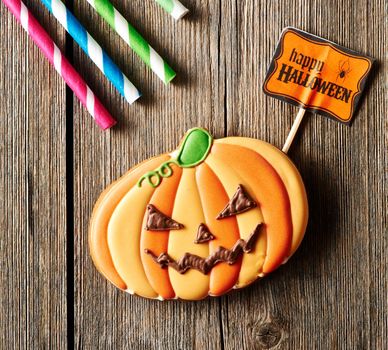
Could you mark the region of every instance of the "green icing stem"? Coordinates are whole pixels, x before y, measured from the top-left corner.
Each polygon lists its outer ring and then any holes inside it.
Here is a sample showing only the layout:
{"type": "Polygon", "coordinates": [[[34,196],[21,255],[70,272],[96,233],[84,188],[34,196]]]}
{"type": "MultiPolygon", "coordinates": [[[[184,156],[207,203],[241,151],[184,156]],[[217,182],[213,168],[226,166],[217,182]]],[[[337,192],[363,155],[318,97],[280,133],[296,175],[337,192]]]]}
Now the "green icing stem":
{"type": "Polygon", "coordinates": [[[191,167],[195,166],[203,161],[207,156],[211,148],[213,139],[209,132],[204,129],[200,128],[194,128],[187,132],[180,148],[179,153],[177,157],[178,164],[182,167],[191,167]]]}
{"type": "Polygon", "coordinates": [[[205,160],[212,146],[213,139],[209,132],[201,128],[195,128],[188,131],[185,136],[182,143],[177,158],[169,160],[160,165],[157,169],[148,172],[140,178],[137,184],[140,188],[145,179],[154,189],[161,183],[162,179],[170,177],[173,173],[173,171],[170,165],[173,164],[183,168],[188,168],[196,166],[205,160]]]}

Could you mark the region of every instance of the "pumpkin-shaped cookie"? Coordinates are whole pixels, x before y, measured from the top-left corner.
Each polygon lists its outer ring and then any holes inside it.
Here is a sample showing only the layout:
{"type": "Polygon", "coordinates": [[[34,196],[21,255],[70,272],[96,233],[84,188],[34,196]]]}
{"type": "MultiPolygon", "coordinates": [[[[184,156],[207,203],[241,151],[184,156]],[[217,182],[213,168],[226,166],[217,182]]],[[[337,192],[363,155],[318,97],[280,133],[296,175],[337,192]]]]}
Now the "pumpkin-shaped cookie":
{"type": "Polygon", "coordinates": [[[285,154],[270,144],[250,138],[230,137],[216,140],[204,129],[196,128],[188,131],[177,150],[148,160],[135,167],[107,189],[98,200],[91,219],[89,241],[92,258],[99,271],[118,288],[147,298],[199,300],[209,295],[219,296],[234,288],[241,288],[273,271],[293,254],[302,240],[307,223],[308,209],[304,185],[296,168],[285,154]]]}

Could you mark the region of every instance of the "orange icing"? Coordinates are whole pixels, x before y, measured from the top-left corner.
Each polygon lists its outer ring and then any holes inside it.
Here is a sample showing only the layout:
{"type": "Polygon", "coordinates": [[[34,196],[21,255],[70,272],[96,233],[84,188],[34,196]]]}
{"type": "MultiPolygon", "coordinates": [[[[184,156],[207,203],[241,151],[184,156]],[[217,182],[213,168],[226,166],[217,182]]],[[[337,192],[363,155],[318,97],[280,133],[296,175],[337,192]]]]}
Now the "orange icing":
{"type": "Polygon", "coordinates": [[[304,186],[303,181],[297,169],[291,160],[283,152],[272,145],[261,140],[239,137],[228,137],[214,141],[216,143],[238,145],[251,149],[259,154],[271,164],[281,178],[285,186],[288,193],[291,207],[291,213],[293,229],[292,242],[291,250],[289,256],[293,255],[299,246],[304,236],[308,220],[308,205],[306,192],[304,186]]]}
{"type": "Polygon", "coordinates": [[[112,258],[108,247],[107,238],[107,229],[110,218],[117,205],[120,201],[130,189],[131,187],[135,186],[139,178],[146,172],[152,170],[171,158],[167,155],[162,155],[148,160],[131,169],[131,170],[118,180],[110,185],[101,195],[94,208],[89,229],[89,243],[90,253],[96,267],[108,280],[119,288],[125,290],[127,287],[123,280],[117,272],[113,264],[112,258]]]}
{"type": "MultiPolygon", "coordinates": [[[[187,252],[206,258],[209,254],[209,244],[194,244],[199,224],[205,222],[205,220],[195,176],[196,168],[184,168],[176,195],[172,218],[185,226],[180,230],[171,230],[168,243],[168,253],[174,260],[178,260],[187,252]]],[[[189,300],[198,300],[204,298],[208,295],[210,279],[209,281],[209,275],[204,275],[199,271],[192,269],[182,274],[170,267],[169,270],[170,281],[178,298],[189,300]]]]}
{"type": "MultiPolygon", "coordinates": [[[[260,231],[260,234],[256,242],[254,249],[248,254],[243,254],[242,263],[237,283],[235,287],[240,288],[245,286],[257,279],[258,275],[262,273],[262,269],[266,255],[267,244],[266,241],[266,229],[264,224],[260,231]]],[[[251,184],[245,181],[236,171],[233,167],[215,157],[213,153],[209,153],[205,163],[216,173],[229,197],[233,197],[239,185],[243,185],[246,190],[256,203],[258,203],[253,190],[251,184]]],[[[247,211],[239,214],[235,216],[238,226],[240,237],[246,241],[248,240],[250,235],[254,231],[258,224],[264,222],[260,207],[257,206],[247,211]]]]}
{"type": "Polygon", "coordinates": [[[256,199],[263,214],[267,237],[267,256],[264,263],[263,272],[266,274],[276,269],[284,260],[289,255],[292,238],[292,224],[288,194],[280,177],[270,164],[261,156],[257,153],[244,147],[224,144],[214,144],[212,150],[212,155],[233,167],[238,174],[243,178],[245,182],[251,184],[256,199]]]}
{"type": "MultiPolygon", "coordinates": [[[[209,166],[204,163],[197,167],[196,176],[202,205],[204,212],[206,222],[205,223],[216,239],[209,241],[209,254],[217,250],[220,245],[228,249],[232,248],[233,246],[240,237],[236,219],[235,217],[231,217],[220,220],[216,219],[217,215],[221,212],[225,205],[229,201],[229,197],[215,173],[211,170],[209,166]]],[[[236,283],[239,273],[241,265],[241,258],[234,265],[229,265],[225,262],[217,264],[211,271],[210,276],[210,294],[215,296],[223,294],[232,288],[236,283]]]]}
{"type": "MultiPolygon", "coordinates": [[[[163,231],[149,231],[144,229],[147,218],[147,214],[146,213],[143,223],[143,230],[141,237],[140,247],[142,260],[147,277],[152,287],[159,295],[165,299],[170,299],[175,297],[175,293],[170,282],[168,269],[163,269],[153,261],[150,255],[144,253],[144,249],[149,249],[156,255],[167,252],[168,248],[169,230],[163,231]]],[[[171,177],[164,179],[154,192],[149,203],[153,205],[164,214],[171,217],[173,212],[175,197],[182,173],[182,169],[176,166],[173,166],[173,174],[171,177]]]]}
{"type": "Polygon", "coordinates": [[[143,220],[147,206],[156,188],[149,186],[141,188],[136,185],[130,189],[116,207],[112,214],[111,218],[108,225],[107,236],[108,244],[114,265],[117,271],[126,284],[128,292],[151,298],[157,297],[157,293],[152,288],[145,273],[140,254],[140,241],[142,230],[143,220]]]}

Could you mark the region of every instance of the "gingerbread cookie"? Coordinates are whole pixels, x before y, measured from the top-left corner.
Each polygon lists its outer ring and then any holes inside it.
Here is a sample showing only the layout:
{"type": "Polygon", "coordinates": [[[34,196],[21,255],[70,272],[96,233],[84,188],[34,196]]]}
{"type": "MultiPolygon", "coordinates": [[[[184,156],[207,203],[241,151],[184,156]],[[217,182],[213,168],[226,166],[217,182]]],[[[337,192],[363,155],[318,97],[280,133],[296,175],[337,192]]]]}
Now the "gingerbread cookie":
{"type": "Polygon", "coordinates": [[[89,241],[92,258],[99,271],[118,288],[147,298],[199,300],[209,295],[219,296],[234,288],[241,288],[273,271],[294,253],[303,238],[308,218],[308,207],[304,185],[296,168],[285,154],[270,144],[254,139],[239,137],[229,137],[216,140],[204,129],[195,128],[188,131],[177,150],[148,160],[135,167],[104,191],[95,206],[90,225],[89,241]]]}

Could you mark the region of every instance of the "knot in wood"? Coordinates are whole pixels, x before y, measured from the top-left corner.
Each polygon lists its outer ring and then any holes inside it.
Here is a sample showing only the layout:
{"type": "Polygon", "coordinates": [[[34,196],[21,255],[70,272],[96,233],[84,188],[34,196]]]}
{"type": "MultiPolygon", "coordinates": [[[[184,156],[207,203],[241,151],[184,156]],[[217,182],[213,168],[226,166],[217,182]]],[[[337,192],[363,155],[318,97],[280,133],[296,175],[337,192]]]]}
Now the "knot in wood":
{"type": "Polygon", "coordinates": [[[280,342],[281,338],[282,331],[280,327],[276,324],[272,322],[268,322],[262,324],[258,326],[255,337],[262,349],[269,349],[274,347],[280,342]]]}

